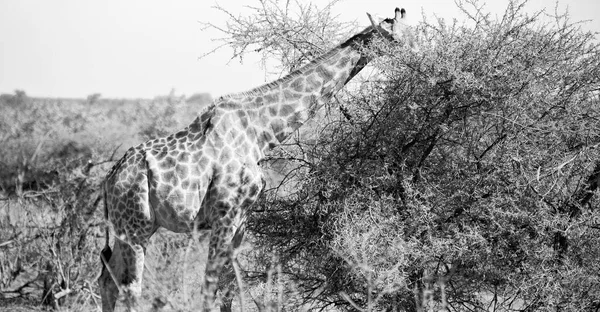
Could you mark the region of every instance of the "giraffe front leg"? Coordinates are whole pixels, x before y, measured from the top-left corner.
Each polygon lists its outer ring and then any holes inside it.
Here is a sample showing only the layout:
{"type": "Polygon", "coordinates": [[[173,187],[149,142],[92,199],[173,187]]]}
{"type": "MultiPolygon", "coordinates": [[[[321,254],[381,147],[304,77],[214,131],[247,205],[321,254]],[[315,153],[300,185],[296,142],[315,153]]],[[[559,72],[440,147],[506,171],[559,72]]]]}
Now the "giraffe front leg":
{"type": "Polygon", "coordinates": [[[232,242],[236,226],[232,226],[231,221],[227,222],[218,222],[213,228],[211,235],[209,246],[208,257],[206,266],[204,287],[202,296],[204,309],[206,311],[213,311],[215,308],[215,299],[219,286],[219,279],[224,267],[229,261],[233,254],[233,247],[232,242]]]}
{"type": "MultiPolygon", "coordinates": [[[[234,267],[234,263],[236,255],[235,252],[240,246],[243,239],[245,228],[243,223],[241,226],[237,228],[233,237],[232,244],[232,254],[224,266],[219,287],[223,293],[220,312],[232,312],[232,304],[235,297],[235,292],[237,287],[238,288],[242,286],[237,284],[237,276],[234,267]]],[[[237,289],[241,291],[243,289],[237,289]]]]}
{"type": "MultiPolygon", "coordinates": [[[[102,299],[102,307],[103,311],[114,311],[115,304],[120,294],[124,296],[123,301],[128,311],[135,311],[139,310],[138,305],[141,294],[142,278],[145,254],[144,247],[140,244],[130,244],[117,239],[112,254],[108,260],[108,267],[103,267],[103,271],[100,279],[100,283],[102,299]]],[[[103,250],[103,255],[110,254],[103,250]]]]}

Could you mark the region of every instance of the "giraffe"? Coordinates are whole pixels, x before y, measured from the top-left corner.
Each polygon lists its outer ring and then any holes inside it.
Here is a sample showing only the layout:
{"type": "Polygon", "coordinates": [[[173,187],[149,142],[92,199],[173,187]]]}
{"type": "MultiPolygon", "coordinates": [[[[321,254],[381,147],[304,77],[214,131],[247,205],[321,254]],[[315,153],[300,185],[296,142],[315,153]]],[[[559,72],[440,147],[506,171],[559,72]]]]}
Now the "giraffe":
{"type": "Polygon", "coordinates": [[[380,19],[376,22],[372,16],[367,13],[372,25],[331,50],[283,78],[246,92],[220,97],[184,129],[166,137],[153,139],[129,149],[107,174],[103,184],[103,193],[105,204],[105,216],[114,229],[115,235],[113,248],[109,244],[109,224],[106,229],[106,244],[101,253],[102,271],[99,279],[103,311],[113,311],[120,292],[124,294],[129,309],[135,309],[139,305],[146,244],[159,227],[181,233],[202,230],[211,230],[202,294],[204,311],[215,309],[215,299],[220,275],[224,266],[230,262],[243,237],[247,210],[257,199],[264,185],[263,174],[259,165],[266,153],[285,140],[293,131],[301,126],[371,60],[362,51],[361,46],[368,43],[377,35],[393,41],[413,46],[412,37],[405,23],[405,9],[395,8],[395,18],[380,19]]]}

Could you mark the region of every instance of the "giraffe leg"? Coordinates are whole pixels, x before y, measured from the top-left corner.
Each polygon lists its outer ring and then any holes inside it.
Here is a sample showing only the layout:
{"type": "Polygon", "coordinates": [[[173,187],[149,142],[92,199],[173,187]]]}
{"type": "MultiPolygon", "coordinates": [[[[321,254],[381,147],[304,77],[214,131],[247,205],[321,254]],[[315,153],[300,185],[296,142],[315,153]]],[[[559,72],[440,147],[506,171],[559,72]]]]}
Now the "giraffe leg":
{"type": "Polygon", "coordinates": [[[134,311],[138,309],[139,299],[141,295],[142,277],[145,254],[145,246],[141,244],[132,244],[116,239],[112,255],[109,247],[103,250],[103,254],[108,263],[108,267],[104,265],[100,281],[103,311],[114,311],[115,305],[121,291],[122,293],[125,305],[128,311],[134,311]],[[110,255],[109,259],[106,259],[106,255],[110,255]]]}
{"type": "Polygon", "coordinates": [[[205,277],[205,283],[202,296],[205,311],[211,311],[215,309],[215,301],[216,293],[219,287],[219,278],[225,266],[230,260],[230,258],[234,255],[233,250],[234,246],[233,242],[234,234],[241,223],[239,221],[240,219],[238,215],[237,218],[225,218],[216,222],[212,230],[209,246],[208,258],[206,266],[205,277]],[[236,222],[231,220],[236,220],[236,222]]]}
{"type": "Polygon", "coordinates": [[[99,279],[99,283],[101,295],[102,303],[102,312],[110,312],[114,311],[115,305],[119,294],[119,290],[113,279],[111,275],[111,259],[113,264],[112,267],[116,267],[114,264],[115,260],[112,256],[112,249],[107,244],[103,250],[102,249],[101,255],[102,271],[99,279]]]}
{"type": "MultiPolygon", "coordinates": [[[[236,273],[234,269],[235,254],[231,254],[227,261],[225,264],[224,271],[221,278],[222,280],[221,285],[218,287],[223,290],[223,296],[220,310],[223,312],[232,312],[232,303],[235,296],[235,292],[237,281],[236,277],[236,273]]],[[[238,248],[243,240],[244,232],[244,227],[242,223],[242,226],[237,229],[234,235],[232,242],[232,252],[234,253],[238,248]]]]}

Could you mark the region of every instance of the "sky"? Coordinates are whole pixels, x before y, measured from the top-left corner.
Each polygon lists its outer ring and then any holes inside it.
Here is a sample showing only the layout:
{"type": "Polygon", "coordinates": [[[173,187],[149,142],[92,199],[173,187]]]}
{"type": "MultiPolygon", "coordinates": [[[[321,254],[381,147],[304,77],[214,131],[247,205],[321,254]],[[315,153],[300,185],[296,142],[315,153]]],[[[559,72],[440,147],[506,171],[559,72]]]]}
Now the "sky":
{"type": "MultiPolygon", "coordinates": [[[[225,24],[227,16],[212,7],[217,3],[235,15],[245,12],[240,0],[179,0],[175,1],[157,0],[105,0],[101,1],[73,0],[0,0],[0,93],[12,93],[17,89],[23,90],[30,96],[43,97],[84,98],[93,93],[100,93],[107,98],[151,98],[158,95],[167,95],[173,88],[177,95],[191,95],[195,93],[209,93],[214,97],[227,93],[245,91],[277,77],[266,77],[257,55],[245,57],[241,65],[238,59],[231,60],[232,50],[224,48],[206,57],[200,57],[219,45],[214,39],[221,37],[217,31],[203,28],[203,23],[225,24]]],[[[423,14],[451,19],[460,15],[453,0],[388,1],[378,0],[343,0],[336,4],[334,11],[344,21],[356,21],[365,27],[369,25],[365,12],[391,18],[395,7],[404,7],[408,14],[409,24],[418,24],[423,14]]],[[[591,20],[584,29],[600,32],[600,20],[595,16],[600,10],[600,0],[572,0],[559,2],[559,11],[568,8],[572,21],[591,20]]],[[[554,12],[555,2],[546,0],[530,0],[526,11],[547,8],[554,12]]],[[[494,0],[485,5],[489,12],[501,15],[509,0],[494,0]]],[[[257,5],[259,0],[246,0],[244,5],[257,5]]]]}

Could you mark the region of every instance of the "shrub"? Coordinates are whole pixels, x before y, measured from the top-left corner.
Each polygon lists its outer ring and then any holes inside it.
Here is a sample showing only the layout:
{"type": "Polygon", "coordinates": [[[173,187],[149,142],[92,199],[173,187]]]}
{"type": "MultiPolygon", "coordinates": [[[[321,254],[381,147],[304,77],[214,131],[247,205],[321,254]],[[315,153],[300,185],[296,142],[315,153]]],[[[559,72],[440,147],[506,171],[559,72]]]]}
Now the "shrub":
{"type": "MultiPolygon", "coordinates": [[[[599,133],[594,125],[599,116],[600,55],[593,34],[584,32],[564,14],[544,22],[542,12],[527,16],[524,11],[525,2],[511,1],[501,19],[495,19],[475,2],[458,2],[468,20],[465,24],[423,21],[417,28],[421,44],[418,52],[377,41],[365,50],[381,56],[373,63],[379,74],[376,81],[367,82],[338,96],[341,110],[330,110],[319,120],[322,125],[300,135],[313,141],[291,140],[271,157],[295,168],[279,186],[266,194],[250,218],[249,228],[256,234],[256,249],[250,254],[262,265],[262,273],[253,275],[263,279],[275,253],[286,279],[292,280],[300,303],[325,308],[378,310],[467,309],[582,310],[597,309],[600,303],[600,277],[597,262],[599,246],[596,201],[600,165],[598,159],[599,133]],[[286,188],[285,197],[273,195],[286,188]]],[[[237,18],[229,31],[234,48],[250,43],[278,51],[278,47],[260,39],[267,24],[251,18],[254,28],[241,28],[246,19],[237,18]],[[234,36],[241,29],[246,29],[246,37],[234,36]]],[[[275,15],[274,20],[290,19],[283,11],[272,10],[257,16],[275,15]]],[[[293,38],[310,42],[316,38],[293,38]]],[[[316,26],[308,21],[303,27],[316,26]]]]}

